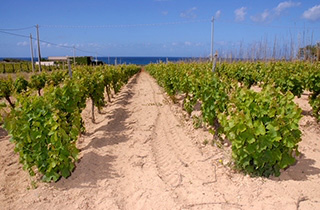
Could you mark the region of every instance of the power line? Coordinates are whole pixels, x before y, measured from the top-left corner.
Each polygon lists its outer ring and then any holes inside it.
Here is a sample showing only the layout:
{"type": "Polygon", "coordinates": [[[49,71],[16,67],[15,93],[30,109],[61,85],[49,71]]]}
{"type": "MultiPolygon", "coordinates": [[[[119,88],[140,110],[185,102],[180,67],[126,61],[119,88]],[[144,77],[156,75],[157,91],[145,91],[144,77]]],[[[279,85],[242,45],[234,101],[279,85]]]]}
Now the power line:
{"type": "MultiPolygon", "coordinates": [[[[169,25],[190,24],[195,23],[208,22],[213,21],[210,19],[203,19],[199,20],[180,21],[174,22],[155,23],[139,24],[130,24],[108,25],[54,25],[42,25],[38,27],[45,28],[68,28],[91,29],[114,28],[124,28],[145,27],[164,26],[169,25]]],[[[214,19],[219,22],[226,23],[242,25],[258,27],[271,28],[294,29],[320,29],[320,27],[313,27],[287,26],[271,25],[253,24],[240,22],[236,22],[231,20],[228,20],[214,19]]],[[[29,36],[10,32],[8,31],[28,30],[27,29],[35,28],[37,26],[27,26],[29,27],[18,28],[4,29],[0,29],[0,33],[8,34],[9,35],[27,38],[29,38],[29,36]]],[[[43,40],[38,40],[42,43],[44,43],[55,46],[69,49],[73,49],[86,53],[97,54],[96,52],[86,51],[87,50],[82,50],[73,46],[66,46],[61,44],[57,44],[49,41],[43,40]]],[[[37,39],[33,38],[31,39],[35,40],[37,39]]]]}
{"type": "MultiPolygon", "coordinates": [[[[93,54],[96,54],[96,52],[88,51],[84,50],[71,46],[67,46],[59,44],[58,44],[44,40],[40,40],[42,39],[38,40],[42,43],[43,43],[59,47],[71,49],[75,49],[81,52],[93,54]]],[[[2,31],[0,29],[0,33],[9,34],[9,35],[21,37],[26,38],[30,38],[30,36],[19,34],[14,33],[10,32],[2,31]]],[[[37,40],[36,38],[32,38],[32,40],[37,40]]]]}
{"type": "MultiPolygon", "coordinates": [[[[109,25],[41,25],[41,27],[46,28],[70,28],[89,29],[110,28],[127,28],[144,27],[161,26],[172,25],[187,24],[196,23],[207,22],[211,22],[211,19],[203,19],[199,20],[181,21],[173,22],[157,23],[137,24],[129,24],[109,25]]],[[[320,29],[320,27],[315,27],[295,26],[287,26],[273,25],[253,24],[240,22],[236,22],[231,20],[226,20],[216,19],[216,21],[224,23],[228,23],[240,25],[255,26],[255,27],[276,28],[297,29],[320,29]]]]}
{"type": "Polygon", "coordinates": [[[9,34],[10,35],[22,37],[29,38],[29,36],[25,35],[18,34],[4,31],[0,31],[0,33],[9,34]]]}
{"type": "Polygon", "coordinates": [[[88,28],[92,29],[97,28],[126,28],[143,27],[160,26],[171,25],[188,24],[193,23],[208,22],[212,21],[209,19],[203,19],[199,20],[181,21],[174,22],[156,23],[138,24],[128,24],[110,25],[41,25],[41,27],[48,28],[84,28],[84,29],[88,28]]]}
{"type": "Polygon", "coordinates": [[[88,51],[77,48],[73,46],[67,46],[60,44],[53,43],[48,41],[42,40],[41,39],[39,40],[42,44],[43,43],[59,47],[70,49],[74,49],[78,51],[80,51],[86,53],[96,54],[96,52],[88,51]]]}
{"type": "Polygon", "coordinates": [[[25,30],[30,29],[36,27],[34,26],[30,26],[28,27],[20,28],[16,28],[4,29],[0,29],[0,30],[5,31],[12,31],[25,30]]]}
{"type": "MultiPolygon", "coordinates": [[[[187,24],[194,23],[207,22],[211,22],[211,19],[203,19],[199,20],[179,21],[171,22],[157,23],[135,24],[130,24],[108,25],[41,25],[38,27],[47,28],[75,28],[92,29],[97,28],[95,29],[104,28],[125,28],[144,27],[159,26],[172,25],[187,24]]],[[[240,22],[236,22],[231,20],[226,20],[216,19],[216,21],[226,23],[241,25],[253,26],[257,27],[274,28],[278,28],[299,29],[320,29],[320,27],[316,27],[296,26],[289,26],[271,25],[253,24],[240,22]]],[[[0,29],[0,31],[11,31],[24,30],[34,28],[37,26],[27,26],[29,27],[18,28],[4,29],[0,29]]]]}
{"type": "Polygon", "coordinates": [[[83,50],[72,46],[67,46],[60,44],[53,43],[48,41],[42,40],[41,39],[39,40],[42,44],[43,43],[51,45],[58,47],[70,49],[74,49],[81,52],[87,53],[96,54],[96,52],[83,50]]]}

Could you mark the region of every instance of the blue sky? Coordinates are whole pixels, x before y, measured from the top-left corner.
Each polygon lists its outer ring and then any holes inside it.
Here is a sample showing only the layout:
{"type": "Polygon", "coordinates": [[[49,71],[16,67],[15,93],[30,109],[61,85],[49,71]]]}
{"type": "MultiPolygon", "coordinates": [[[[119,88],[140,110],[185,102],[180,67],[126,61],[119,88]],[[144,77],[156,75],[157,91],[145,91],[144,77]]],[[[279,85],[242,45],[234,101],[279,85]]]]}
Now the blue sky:
{"type": "MultiPolygon", "coordinates": [[[[199,56],[204,57],[210,55],[211,37],[211,17],[215,17],[214,49],[219,51],[220,56],[227,56],[232,52],[234,56],[252,53],[263,53],[257,49],[266,48],[267,54],[271,54],[274,46],[279,49],[277,52],[279,56],[290,51],[296,53],[292,49],[305,44],[313,44],[320,40],[320,1],[312,0],[283,1],[249,0],[144,0],[127,1],[121,0],[113,1],[103,0],[52,0],[48,1],[44,0],[2,0],[0,8],[0,57],[30,57],[30,42],[26,35],[36,37],[35,25],[39,23],[40,39],[47,42],[41,42],[41,53],[43,57],[73,55],[73,45],[76,55],[121,56],[199,56]]],[[[36,44],[34,40],[34,49],[36,44]]]]}

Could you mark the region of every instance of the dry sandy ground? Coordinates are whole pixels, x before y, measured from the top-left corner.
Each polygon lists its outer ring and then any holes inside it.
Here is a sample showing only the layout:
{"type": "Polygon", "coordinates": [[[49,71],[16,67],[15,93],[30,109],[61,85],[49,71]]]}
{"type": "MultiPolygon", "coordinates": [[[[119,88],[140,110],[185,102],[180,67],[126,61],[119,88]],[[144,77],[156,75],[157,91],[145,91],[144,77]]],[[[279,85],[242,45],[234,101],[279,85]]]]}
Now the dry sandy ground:
{"type": "Polygon", "coordinates": [[[284,171],[280,177],[262,178],[253,178],[233,171],[227,165],[230,154],[229,147],[219,148],[209,145],[203,146],[202,141],[213,139],[206,129],[194,129],[191,120],[186,121],[184,114],[179,105],[171,103],[156,82],[147,73],[143,72],[134,77],[103,111],[103,115],[96,113],[97,119],[95,124],[91,123],[89,107],[82,113],[86,118],[87,133],[80,138],[78,146],[81,150],[79,163],[71,177],[49,184],[38,182],[34,184],[18,162],[18,155],[13,153],[13,145],[8,141],[9,137],[2,129],[0,133],[0,209],[129,209],[264,209],[320,209],[320,127],[310,115],[310,108],[307,103],[306,94],[296,101],[303,109],[304,116],[300,123],[304,138],[300,144],[302,155],[298,160],[297,164],[284,171]]]}

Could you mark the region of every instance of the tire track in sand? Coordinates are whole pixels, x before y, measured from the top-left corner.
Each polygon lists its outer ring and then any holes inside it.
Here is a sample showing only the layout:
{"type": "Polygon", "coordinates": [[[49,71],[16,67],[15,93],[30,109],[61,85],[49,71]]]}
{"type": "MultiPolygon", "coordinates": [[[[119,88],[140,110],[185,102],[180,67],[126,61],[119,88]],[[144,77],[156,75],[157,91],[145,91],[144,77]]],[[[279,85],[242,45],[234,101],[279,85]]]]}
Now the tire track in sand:
{"type": "MultiPolygon", "coordinates": [[[[190,137],[186,134],[186,130],[171,110],[170,105],[165,97],[161,94],[153,94],[154,102],[156,104],[161,104],[161,106],[156,106],[157,112],[157,118],[151,136],[151,146],[156,166],[158,171],[158,175],[171,190],[173,195],[175,196],[175,200],[179,205],[181,209],[219,209],[223,208],[234,209],[240,209],[239,205],[227,202],[223,194],[215,190],[212,185],[217,181],[216,176],[215,166],[208,161],[202,161],[205,159],[197,147],[193,143],[190,137]]],[[[150,75],[146,74],[148,81],[153,93],[159,93],[163,92],[156,83],[154,79],[150,75]]]]}

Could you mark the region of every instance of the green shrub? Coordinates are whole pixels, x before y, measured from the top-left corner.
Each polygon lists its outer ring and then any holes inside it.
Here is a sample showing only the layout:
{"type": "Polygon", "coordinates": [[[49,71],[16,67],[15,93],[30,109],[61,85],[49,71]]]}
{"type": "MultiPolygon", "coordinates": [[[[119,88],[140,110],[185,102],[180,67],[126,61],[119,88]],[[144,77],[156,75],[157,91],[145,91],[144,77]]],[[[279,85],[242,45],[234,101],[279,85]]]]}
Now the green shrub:
{"type": "Polygon", "coordinates": [[[289,92],[282,94],[279,89],[275,89],[268,86],[259,93],[246,89],[237,90],[234,94],[228,106],[228,112],[219,115],[219,120],[227,137],[232,143],[232,156],[235,162],[237,168],[253,175],[269,177],[271,175],[280,176],[280,169],[284,169],[295,163],[295,156],[298,152],[298,144],[301,140],[301,134],[298,123],[301,118],[301,110],[293,101],[294,95],[289,92]]]}
{"type": "Polygon", "coordinates": [[[35,175],[36,171],[42,175],[43,181],[56,181],[62,176],[69,177],[74,168],[78,153],[76,146],[76,141],[80,133],[81,125],[81,117],[78,103],[81,99],[79,89],[74,83],[69,82],[60,87],[56,88],[52,87],[42,96],[33,95],[27,97],[23,95],[18,96],[17,101],[17,108],[11,110],[10,114],[5,119],[4,128],[12,135],[11,142],[15,143],[15,152],[18,152],[20,156],[20,161],[23,165],[23,168],[28,171],[31,175],[35,175]]]}

